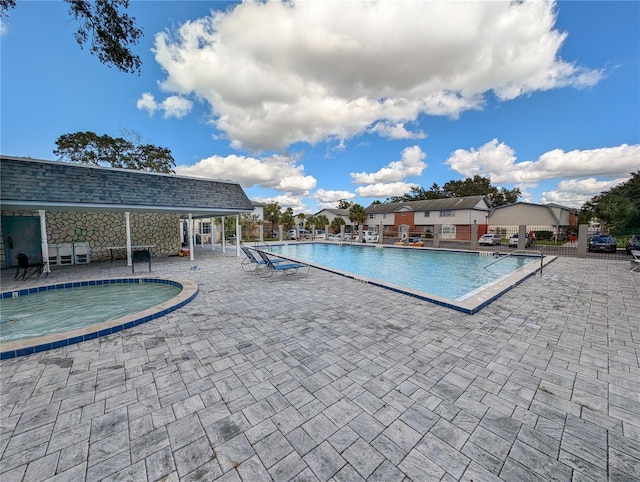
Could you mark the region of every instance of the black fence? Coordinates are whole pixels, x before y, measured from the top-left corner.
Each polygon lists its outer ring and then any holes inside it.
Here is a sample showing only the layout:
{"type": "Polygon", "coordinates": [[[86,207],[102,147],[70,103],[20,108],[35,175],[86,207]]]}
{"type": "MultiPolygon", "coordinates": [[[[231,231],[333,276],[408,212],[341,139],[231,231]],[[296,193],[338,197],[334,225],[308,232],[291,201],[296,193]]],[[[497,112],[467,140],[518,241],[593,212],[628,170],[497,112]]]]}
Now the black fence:
{"type": "MultiPolygon", "coordinates": [[[[627,260],[632,256],[626,252],[626,246],[629,236],[615,238],[616,246],[595,246],[590,248],[589,242],[594,233],[588,234],[581,249],[581,241],[578,237],[577,232],[560,232],[532,227],[526,227],[524,249],[531,252],[536,251],[546,256],[583,257],[594,259],[627,260]]],[[[444,249],[472,250],[471,229],[465,226],[448,231],[444,230],[439,233],[437,243],[434,238],[434,233],[408,232],[409,238],[419,238],[425,247],[436,247],[444,249]]],[[[476,244],[473,250],[480,251],[508,253],[519,249],[518,237],[520,231],[516,227],[508,228],[495,228],[489,227],[488,234],[496,235],[497,241],[487,241],[500,244],[476,244]]],[[[394,244],[400,241],[401,233],[393,232],[384,232],[383,244],[394,244]]],[[[478,239],[482,233],[478,232],[478,239]]]]}

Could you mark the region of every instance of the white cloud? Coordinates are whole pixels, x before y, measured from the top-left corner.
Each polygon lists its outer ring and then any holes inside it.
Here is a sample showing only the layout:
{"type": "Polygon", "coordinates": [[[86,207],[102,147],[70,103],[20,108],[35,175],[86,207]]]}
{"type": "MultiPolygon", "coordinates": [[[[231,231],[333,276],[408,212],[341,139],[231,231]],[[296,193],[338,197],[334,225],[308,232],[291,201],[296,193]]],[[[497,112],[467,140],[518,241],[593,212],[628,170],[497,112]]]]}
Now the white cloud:
{"type": "Polygon", "coordinates": [[[187,115],[191,110],[193,105],[192,102],[187,99],[181,97],[175,96],[171,96],[162,101],[161,107],[164,111],[163,118],[168,118],[172,117],[181,118],[187,115]]]}
{"type": "Polygon", "coordinates": [[[363,172],[350,174],[352,178],[352,182],[356,184],[375,184],[401,181],[410,176],[420,176],[427,165],[423,160],[427,157],[418,145],[403,149],[401,160],[392,162],[374,173],[367,173],[363,172]]]}
{"type": "Polygon", "coordinates": [[[141,110],[146,110],[152,116],[159,107],[155,100],[154,96],[150,93],[146,92],[141,95],[136,104],[137,108],[141,110]]]}
{"type": "Polygon", "coordinates": [[[7,25],[4,21],[0,19],[0,36],[8,35],[9,29],[7,25]]]}
{"type": "Polygon", "coordinates": [[[341,200],[351,200],[356,197],[355,193],[348,191],[318,189],[313,195],[313,199],[317,202],[318,210],[327,209],[333,209],[337,208],[338,202],[341,200]]]}
{"type": "Polygon", "coordinates": [[[555,203],[571,207],[580,207],[587,201],[591,200],[595,196],[627,181],[628,178],[619,178],[614,180],[600,181],[594,178],[566,180],[559,182],[555,190],[542,192],[541,203],[555,203]]]}
{"type": "Polygon", "coordinates": [[[404,123],[400,122],[393,124],[386,122],[378,122],[368,131],[377,134],[381,137],[397,140],[400,139],[423,139],[427,136],[421,131],[413,132],[406,130],[404,123]]]}
{"type": "Polygon", "coordinates": [[[164,111],[163,117],[166,119],[172,117],[181,118],[187,115],[191,111],[193,104],[191,101],[183,97],[175,96],[170,96],[160,103],[156,102],[154,96],[150,93],[143,93],[136,104],[137,108],[141,110],[146,110],[151,115],[160,110],[164,111]]]}
{"type": "Polygon", "coordinates": [[[304,203],[300,197],[287,194],[275,196],[269,197],[258,197],[254,198],[255,201],[267,204],[274,202],[277,202],[283,211],[290,207],[291,207],[295,214],[300,213],[308,213],[310,208],[304,203]]]}
{"type": "Polygon", "coordinates": [[[640,157],[640,145],[631,145],[623,144],[619,146],[586,150],[575,150],[566,152],[561,149],[555,149],[542,154],[537,160],[517,162],[514,150],[504,143],[499,143],[496,138],[479,148],[467,150],[457,149],[446,162],[452,169],[467,177],[478,175],[490,178],[493,184],[516,183],[528,183],[554,179],[580,178],[590,176],[596,176],[610,178],[627,176],[638,169],[640,157]]]}
{"type": "Polygon", "coordinates": [[[349,200],[355,198],[355,194],[349,191],[331,190],[318,189],[314,194],[313,198],[320,203],[324,203],[325,204],[330,203],[334,204],[341,200],[349,200]]]}
{"type": "Polygon", "coordinates": [[[230,180],[238,183],[247,188],[257,185],[265,188],[269,188],[295,195],[304,195],[316,186],[317,180],[312,176],[304,176],[304,166],[296,163],[296,159],[291,157],[276,155],[260,159],[251,157],[232,155],[226,157],[214,155],[190,166],[176,166],[176,174],[199,177],[230,180]]]}
{"type": "Polygon", "coordinates": [[[445,2],[392,0],[335,2],[313,1],[288,2],[272,1],[244,2],[210,16],[182,24],[171,36],[167,31],[156,35],[154,52],[156,60],[167,75],[160,85],[164,91],[205,101],[210,105],[213,124],[229,138],[232,147],[256,150],[281,149],[295,142],[317,143],[329,140],[341,141],[370,130],[385,137],[408,138],[425,135],[406,131],[404,125],[425,114],[456,117],[465,110],[482,108],[489,92],[502,100],[562,86],[583,87],[597,83],[602,73],[587,70],[562,60],[558,52],[567,35],[554,29],[556,19],[555,2],[445,2]]]}
{"type": "Polygon", "coordinates": [[[409,192],[415,184],[410,184],[402,182],[396,182],[392,183],[381,183],[364,186],[356,188],[356,192],[360,197],[381,198],[385,198],[393,196],[401,196],[409,192]]]}

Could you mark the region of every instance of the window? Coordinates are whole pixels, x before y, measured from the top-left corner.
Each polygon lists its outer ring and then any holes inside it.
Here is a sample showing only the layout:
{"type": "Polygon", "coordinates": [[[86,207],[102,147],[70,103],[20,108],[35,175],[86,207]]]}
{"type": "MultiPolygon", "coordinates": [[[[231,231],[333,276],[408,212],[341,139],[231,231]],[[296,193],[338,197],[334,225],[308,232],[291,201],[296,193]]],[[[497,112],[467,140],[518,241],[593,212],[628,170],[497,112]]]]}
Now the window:
{"type": "Polygon", "coordinates": [[[441,210],[440,213],[440,217],[454,217],[455,215],[455,211],[453,210],[441,210]]]}
{"type": "Polygon", "coordinates": [[[369,219],[375,219],[375,214],[369,214],[369,219]]]}
{"type": "Polygon", "coordinates": [[[201,233],[204,234],[211,234],[211,223],[209,222],[202,222],[201,225],[201,233]]]}
{"type": "Polygon", "coordinates": [[[386,219],[387,218],[387,214],[383,214],[383,219],[386,219]]]}
{"type": "Polygon", "coordinates": [[[430,211],[425,211],[424,213],[424,217],[426,218],[430,217],[430,211]]]}

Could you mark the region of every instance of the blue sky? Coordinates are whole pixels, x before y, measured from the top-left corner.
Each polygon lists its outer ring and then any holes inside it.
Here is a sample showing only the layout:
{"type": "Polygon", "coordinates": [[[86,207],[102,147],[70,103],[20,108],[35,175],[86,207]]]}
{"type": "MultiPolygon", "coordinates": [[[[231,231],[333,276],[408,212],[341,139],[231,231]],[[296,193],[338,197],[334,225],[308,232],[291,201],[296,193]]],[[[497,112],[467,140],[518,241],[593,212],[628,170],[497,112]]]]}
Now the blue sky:
{"type": "Polygon", "coordinates": [[[522,189],[524,201],[579,207],[587,199],[627,179],[640,165],[640,2],[450,2],[394,0],[376,2],[308,0],[284,4],[280,2],[132,1],[129,12],[146,34],[134,51],[143,59],[142,75],[125,74],[103,65],[72,38],[76,28],[65,2],[20,1],[1,22],[1,154],[54,160],[55,140],[62,134],[83,131],[120,136],[127,130],[140,134],[143,141],[171,149],[180,174],[238,181],[253,201],[276,202],[297,212],[312,213],[345,199],[367,206],[372,202],[408,192],[411,185],[426,187],[479,174],[490,178],[495,186],[522,189]]]}

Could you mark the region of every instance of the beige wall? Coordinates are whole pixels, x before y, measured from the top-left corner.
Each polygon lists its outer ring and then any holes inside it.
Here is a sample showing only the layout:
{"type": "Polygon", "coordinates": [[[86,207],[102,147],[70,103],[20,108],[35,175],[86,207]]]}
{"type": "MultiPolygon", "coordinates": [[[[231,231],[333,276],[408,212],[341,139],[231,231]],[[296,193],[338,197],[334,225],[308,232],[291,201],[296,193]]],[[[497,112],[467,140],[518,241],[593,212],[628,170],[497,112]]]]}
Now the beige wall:
{"type": "MultiPolygon", "coordinates": [[[[96,212],[46,212],[47,237],[50,246],[62,243],[89,242],[92,261],[107,260],[110,255],[109,251],[102,251],[98,248],[109,246],[124,246],[126,242],[125,213],[96,212]]],[[[179,227],[179,215],[175,214],[149,213],[132,213],[130,217],[131,236],[133,245],[155,245],[151,252],[155,256],[166,256],[179,253],[181,247],[179,227]]],[[[2,211],[2,216],[39,216],[38,211],[2,211]]],[[[1,266],[6,266],[4,241],[0,246],[1,266]]]]}
{"type": "Polygon", "coordinates": [[[514,204],[514,205],[497,209],[489,216],[489,224],[493,226],[517,226],[520,224],[525,224],[535,226],[553,226],[556,222],[548,208],[543,206],[525,205],[514,204]]]}

